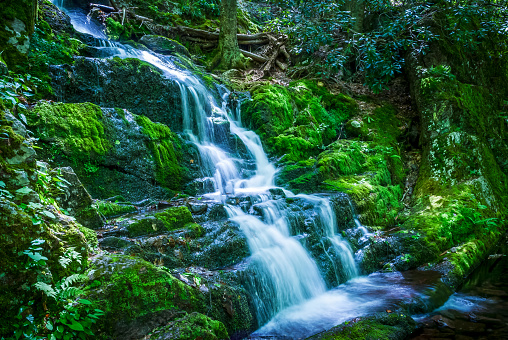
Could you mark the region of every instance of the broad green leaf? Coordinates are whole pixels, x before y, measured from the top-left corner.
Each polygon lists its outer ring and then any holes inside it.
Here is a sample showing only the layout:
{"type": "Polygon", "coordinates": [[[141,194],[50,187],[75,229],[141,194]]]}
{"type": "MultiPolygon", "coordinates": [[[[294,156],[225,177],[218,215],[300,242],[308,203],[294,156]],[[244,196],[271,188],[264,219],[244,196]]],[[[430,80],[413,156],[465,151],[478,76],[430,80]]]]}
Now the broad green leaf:
{"type": "Polygon", "coordinates": [[[21,188],[17,190],[16,189],[16,193],[20,193],[20,194],[24,195],[28,194],[33,191],[31,188],[27,187],[22,187],[24,188],[21,188]]]}
{"type": "Polygon", "coordinates": [[[42,211],[43,214],[52,219],[55,219],[56,217],[53,213],[47,210],[42,211]]]}
{"type": "Polygon", "coordinates": [[[88,300],[84,299],[80,299],[79,301],[81,304],[90,305],[93,303],[88,300]]]}
{"type": "Polygon", "coordinates": [[[79,331],[84,331],[84,329],[82,325],[74,320],[72,320],[72,324],[69,325],[69,326],[72,330],[79,331]]]}

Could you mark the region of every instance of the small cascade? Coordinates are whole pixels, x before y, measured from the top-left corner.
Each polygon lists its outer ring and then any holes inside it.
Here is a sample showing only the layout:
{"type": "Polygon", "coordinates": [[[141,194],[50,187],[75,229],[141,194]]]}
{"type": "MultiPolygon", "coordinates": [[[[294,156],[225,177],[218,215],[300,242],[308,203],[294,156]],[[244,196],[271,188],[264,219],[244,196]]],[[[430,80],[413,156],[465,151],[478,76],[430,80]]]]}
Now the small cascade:
{"type": "Polygon", "coordinates": [[[329,200],[315,195],[309,195],[299,194],[294,197],[300,197],[312,203],[319,215],[318,230],[315,232],[323,233],[323,237],[327,238],[332,244],[336,254],[339,256],[343,271],[347,280],[351,279],[358,276],[358,267],[354,259],[351,247],[347,241],[342,238],[338,231],[337,219],[329,200]]]}
{"type": "Polygon", "coordinates": [[[356,228],[355,229],[361,232],[362,236],[359,241],[363,243],[367,241],[369,237],[373,234],[369,232],[367,228],[361,224],[359,220],[358,215],[355,210],[354,205],[349,196],[346,196],[348,202],[351,210],[356,228]]]}
{"type": "MultiPolygon", "coordinates": [[[[65,12],[71,19],[71,23],[76,30],[76,31],[90,35],[97,39],[108,41],[107,36],[104,31],[104,27],[99,23],[94,21],[88,14],[86,10],[81,8],[78,8],[74,6],[71,7],[72,4],[67,3],[71,1],[61,0],[51,0],[51,2],[61,10],[65,12]]],[[[108,47],[107,45],[102,47],[108,47]]]]}
{"type": "Polygon", "coordinates": [[[262,325],[266,322],[276,313],[286,308],[300,303],[325,292],[326,286],[315,263],[297,240],[289,236],[288,226],[281,217],[277,218],[277,214],[271,214],[277,220],[273,224],[263,222],[254,216],[245,213],[238,207],[228,206],[227,210],[231,220],[239,224],[247,239],[252,254],[250,259],[249,268],[254,273],[247,278],[257,309],[258,320],[262,325]]]}
{"type": "MultiPolygon", "coordinates": [[[[135,58],[145,61],[157,67],[169,79],[178,84],[180,91],[184,133],[198,148],[201,158],[202,182],[213,182],[213,190],[204,195],[225,204],[230,220],[238,224],[247,239],[251,255],[247,261],[249,276],[246,284],[251,292],[256,306],[259,322],[263,324],[269,321],[273,316],[287,308],[300,304],[325,292],[326,285],[317,263],[304,246],[306,235],[297,235],[289,220],[289,210],[285,201],[269,195],[269,191],[275,189],[274,180],[277,170],[264,152],[260,138],[253,132],[242,127],[239,107],[232,112],[226,106],[231,92],[222,87],[217,88],[218,96],[210,90],[193,74],[176,66],[171,56],[164,56],[103,40],[96,48],[108,49],[110,57],[135,58]],[[254,203],[248,211],[228,201],[228,197],[240,196],[249,198],[254,203]],[[243,160],[235,149],[228,147],[228,141],[234,138],[240,140],[248,158],[243,160]],[[241,171],[246,161],[254,165],[251,172],[241,171]]],[[[287,190],[284,195],[304,201],[310,205],[315,232],[319,235],[326,254],[325,242],[331,243],[335,255],[327,254],[335,269],[335,274],[339,283],[339,270],[348,279],[356,277],[358,272],[350,246],[338,233],[336,217],[328,198],[311,195],[295,195],[287,190]]],[[[92,26],[83,27],[76,21],[75,28],[102,40],[100,34],[92,26]]]]}

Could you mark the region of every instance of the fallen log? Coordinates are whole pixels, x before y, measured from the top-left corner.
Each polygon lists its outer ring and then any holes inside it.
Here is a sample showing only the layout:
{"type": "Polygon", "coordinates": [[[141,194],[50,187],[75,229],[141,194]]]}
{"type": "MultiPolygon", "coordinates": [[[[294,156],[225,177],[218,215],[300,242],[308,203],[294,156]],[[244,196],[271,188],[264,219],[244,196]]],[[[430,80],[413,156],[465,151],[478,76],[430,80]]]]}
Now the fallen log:
{"type": "Polygon", "coordinates": [[[283,63],[278,60],[276,60],[275,63],[282,71],[286,71],[287,69],[287,65],[283,63]]]}
{"type": "Polygon", "coordinates": [[[262,63],[266,63],[268,60],[268,59],[264,57],[247,51],[240,49],[240,51],[243,55],[252,59],[255,61],[262,63]]]}
{"type": "Polygon", "coordinates": [[[238,40],[238,44],[241,45],[262,45],[267,43],[268,41],[268,39],[260,39],[256,40],[238,40]]]}

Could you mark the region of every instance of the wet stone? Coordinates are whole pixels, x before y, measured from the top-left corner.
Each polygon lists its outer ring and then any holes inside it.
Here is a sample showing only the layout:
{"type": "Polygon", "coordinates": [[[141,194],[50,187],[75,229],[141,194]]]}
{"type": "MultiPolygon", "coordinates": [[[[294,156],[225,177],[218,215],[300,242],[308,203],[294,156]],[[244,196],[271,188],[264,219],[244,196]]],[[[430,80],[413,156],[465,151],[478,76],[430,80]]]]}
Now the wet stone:
{"type": "Polygon", "coordinates": [[[456,320],[455,323],[456,332],[463,333],[484,333],[486,328],[485,324],[472,322],[467,322],[460,320],[456,320]]]}
{"type": "Polygon", "coordinates": [[[208,204],[194,201],[189,201],[188,203],[187,201],[187,206],[191,212],[193,214],[197,215],[201,215],[205,213],[208,209],[208,204]]]}

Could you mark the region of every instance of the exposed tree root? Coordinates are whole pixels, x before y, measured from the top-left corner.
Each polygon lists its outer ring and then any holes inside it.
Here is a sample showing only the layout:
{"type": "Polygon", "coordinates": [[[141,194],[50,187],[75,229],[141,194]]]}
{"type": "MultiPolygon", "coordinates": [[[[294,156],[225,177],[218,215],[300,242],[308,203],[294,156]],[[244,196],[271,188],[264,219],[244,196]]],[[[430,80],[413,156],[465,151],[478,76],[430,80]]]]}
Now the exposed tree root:
{"type": "MultiPolygon", "coordinates": [[[[112,7],[99,4],[90,3],[90,8],[95,11],[99,10],[104,13],[105,17],[114,17],[123,24],[134,21],[137,26],[145,25],[151,33],[174,39],[178,37],[180,41],[196,44],[203,50],[210,50],[218,47],[219,36],[219,32],[208,31],[184,26],[178,26],[174,27],[161,25],[154,23],[153,19],[138,15],[133,11],[137,8],[119,8],[113,0],[111,3],[112,7]]],[[[259,70],[262,77],[266,77],[270,74],[271,70],[277,67],[283,71],[287,70],[290,60],[290,56],[285,47],[286,36],[276,36],[273,34],[264,32],[255,34],[237,34],[238,44],[245,47],[250,46],[262,51],[258,53],[253,53],[241,48],[241,53],[255,62],[262,64],[259,70]]]]}

